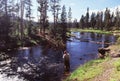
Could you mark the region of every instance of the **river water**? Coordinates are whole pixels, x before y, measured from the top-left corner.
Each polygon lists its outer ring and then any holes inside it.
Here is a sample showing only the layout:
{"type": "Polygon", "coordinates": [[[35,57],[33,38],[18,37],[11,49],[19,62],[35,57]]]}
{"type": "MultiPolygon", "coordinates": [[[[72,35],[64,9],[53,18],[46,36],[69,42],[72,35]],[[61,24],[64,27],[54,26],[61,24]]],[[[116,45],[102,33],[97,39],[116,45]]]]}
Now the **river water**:
{"type": "Polygon", "coordinates": [[[76,32],[72,32],[73,35],[75,35],[75,37],[71,37],[70,40],[72,41],[67,41],[67,49],[70,54],[71,60],[71,71],[75,70],[79,65],[83,64],[88,61],[94,59],[98,58],[97,57],[98,51],[97,52],[98,48],[104,47],[102,48],[107,47],[110,45],[114,44],[116,39],[117,38],[111,35],[100,34],[94,33],[84,33],[76,32]]]}
{"type": "MultiPolygon", "coordinates": [[[[0,79],[3,74],[4,76],[2,81],[10,81],[11,76],[12,78],[15,77],[11,81],[61,81],[61,79],[63,75],[64,70],[64,66],[62,57],[63,51],[61,50],[56,50],[52,48],[49,48],[49,49],[44,46],[34,46],[34,47],[22,49],[10,52],[7,53],[7,55],[3,53],[1,54],[0,62],[0,72],[1,74],[0,79]],[[14,80],[16,77],[14,76],[18,76],[17,77],[18,80],[14,80]]],[[[90,60],[96,59],[97,57],[98,51],[97,53],[98,48],[103,47],[107,47],[112,44],[114,44],[116,39],[115,37],[111,35],[107,35],[94,33],[88,33],[72,32],[72,34],[73,36],[69,38],[70,39],[66,42],[67,48],[68,53],[69,51],[70,57],[70,63],[71,67],[70,71],[72,72],[73,71],[79,66],[90,60]]]]}

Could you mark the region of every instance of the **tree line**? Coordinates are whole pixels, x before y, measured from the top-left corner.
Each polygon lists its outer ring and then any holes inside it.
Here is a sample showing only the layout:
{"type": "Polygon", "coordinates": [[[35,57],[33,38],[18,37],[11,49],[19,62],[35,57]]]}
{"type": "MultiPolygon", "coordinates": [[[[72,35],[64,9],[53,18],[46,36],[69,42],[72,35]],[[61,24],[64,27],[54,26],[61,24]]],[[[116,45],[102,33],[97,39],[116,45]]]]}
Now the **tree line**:
{"type": "Polygon", "coordinates": [[[90,28],[104,30],[109,30],[107,31],[112,30],[119,30],[120,28],[120,23],[119,25],[120,21],[120,12],[119,8],[116,8],[115,12],[111,12],[109,8],[105,8],[107,9],[103,12],[104,11],[98,11],[97,13],[93,12],[92,13],[90,16],[89,12],[89,8],[87,8],[87,12],[85,16],[83,15],[82,15],[80,20],[78,24],[77,23],[76,27],[84,29],[85,28],[90,28]]]}
{"type": "Polygon", "coordinates": [[[61,0],[36,0],[38,7],[35,9],[37,10],[39,14],[38,18],[38,22],[33,21],[34,17],[33,18],[32,13],[35,13],[32,8],[34,7],[33,4],[32,0],[0,0],[0,48],[4,48],[3,47],[7,48],[11,48],[17,46],[17,47],[21,46],[25,46],[30,44],[33,43],[38,42],[39,44],[40,40],[39,37],[35,36],[37,35],[35,34],[42,33],[45,37],[46,31],[49,31],[52,38],[59,41],[60,40],[61,40],[65,43],[67,35],[66,34],[69,28],[74,27],[85,29],[86,28],[90,28],[103,30],[107,30],[120,29],[120,12],[118,8],[117,8],[115,13],[111,13],[110,10],[111,9],[106,8],[105,12],[98,12],[97,14],[93,12],[90,16],[89,12],[89,8],[87,8],[87,12],[86,15],[82,15],[80,21],[78,22],[76,18],[73,22],[72,19],[72,10],[70,6],[68,11],[67,9],[66,11],[66,6],[64,5],[60,5],[61,0]],[[53,23],[49,22],[49,19],[48,12],[51,12],[52,14],[53,19],[53,23]]]}

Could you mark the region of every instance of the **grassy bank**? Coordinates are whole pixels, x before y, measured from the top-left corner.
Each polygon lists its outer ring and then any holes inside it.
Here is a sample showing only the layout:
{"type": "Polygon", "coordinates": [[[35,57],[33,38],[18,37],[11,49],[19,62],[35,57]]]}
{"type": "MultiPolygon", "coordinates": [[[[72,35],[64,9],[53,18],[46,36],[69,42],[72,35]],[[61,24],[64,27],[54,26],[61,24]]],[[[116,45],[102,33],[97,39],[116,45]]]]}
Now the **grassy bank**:
{"type": "Polygon", "coordinates": [[[112,34],[112,31],[99,30],[91,29],[81,29],[75,28],[71,28],[70,31],[73,32],[91,32],[104,34],[112,34]]]}
{"type": "Polygon", "coordinates": [[[119,81],[120,79],[120,58],[108,58],[104,59],[99,59],[91,61],[87,63],[82,66],[81,66],[76,70],[68,77],[63,81],[119,81]]]}
{"type": "Polygon", "coordinates": [[[81,66],[70,75],[65,81],[90,81],[95,77],[99,75],[104,71],[104,67],[102,65],[103,62],[110,60],[110,58],[105,58],[107,59],[98,59],[88,62],[85,64],[81,66]]]}
{"type": "Polygon", "coordinates": [[[120,59],[115,62],[113,64],[115,68],[110,76],[110,78],[111,76],[110,81],[119,81],[120,79],[120,59]]]}
{"type": "MultiPolygon", "coordinates": [[[[88,62],[85,64],[81,66],[77,69],[68,77],[63,81],[119,81],[120,79],[120,57],[113,57],[115,58],[111,57],[108,57],[104,59],[98,59],[88,62]]],[[[109,47],[111,50],[111,52],[109,54],[113,56],[117,56],[115,55],[120,54],[120,44],[116,44],[114,45],[113,45],[109,47]]]]}

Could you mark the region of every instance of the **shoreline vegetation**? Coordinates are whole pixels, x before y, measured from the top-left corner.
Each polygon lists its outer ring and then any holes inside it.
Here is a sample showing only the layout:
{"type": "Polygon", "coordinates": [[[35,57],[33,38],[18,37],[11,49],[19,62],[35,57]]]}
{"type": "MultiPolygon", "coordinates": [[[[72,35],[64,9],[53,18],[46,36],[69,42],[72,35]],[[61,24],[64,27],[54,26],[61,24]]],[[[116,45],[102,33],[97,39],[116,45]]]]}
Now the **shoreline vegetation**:
{"type": "Polygon", "coordinates": [[[71,74],[71,75],[67,77],[64,81],[116,81],[120,80],[119,76],[120,74],[120,62],[119,64],[120,58],[114,58],[108,57],[104,59],[99,59],[93,60],[88,62],[83,65],[82,65],[78,68],[72,73],[71,74]],[[105,80],[106,79],[108,80],[105,80]]]}
{"type": "Polygon", "coordinates": [[[88,29],[84,29],[74,28],[72,28],[67,30],[70,30],[70,32],[90,32],[103,34],[112,34],[116,36],[120,36],[120,30],[108,31],[104,30],[92,29],[93,28],[88,29]]]}
{"type": "MultiPolygon", "coordinates": [[[[30,48],[29,47],[37,45],[42,44],[46,41],[45,39],[35,35],[33,35],[32,38],[28,38],[24,40],[22,44],[21,43],[20,41],[15,41],[16,43],[15,44],[11,44],[11,43],[7,45],[9,47],[7,48],[11,47],[9,46],[12,45],[13,49],[7,49],[8,48],[4,49],[0,49],[2,50],[5,50],[10,51],[8,50],[20,49],[18,48],[22,49],[22,46],[24,50],[24,47],[28,48],[26,47],[30,48]],[[34,36],[34,37],[33,38],[33,36],[34,36]]],[[[69,32],[90,32],[104,34],[111,34],[119,37],[120,35],[120,31],[119,30],[111,31],[100,30],[94,29],[90,28],[92,29],[86,29],[74,28],[69,28],[71,29],[68,29],[67,36],[68,38],[73,35],[69,32]]],[[[56,42],[57,44],[59,40],[56,40],[56,42]]],[[[48,29],[47,32],[48,34],[48,29]]]]}
{"type": "Polygon", "coordinates": [[[65,79],[63,80],[66,81],[116,81],[120,80],[119,76],[120,74],[120,57],[119,59],[120,55],[120,31],[104,31],[98,30],[88,29],[90,30],[86,29],[85,30],[77,29],[74,28],[70,30],[73,32],[91,32],[105,34],[110,34],[118,36],[117,42],[115,44],[108,47],[110,50],[111,51],[107,53],[108,56],[106,58],[102,59],[99,58],[88,62],[82,65],[81,65],[73,72],[65,79]]]}
{"type": "Polygon", "coordinates": [[[105,62],[106,61],[110,60],[110,58],[105,58],[107,59],[98,59],[90,61],[82,65],[75,70],[65,81],[89,81],[96,76],[100,75],[104,70],[104,68],[103,68],[101,63],[105,62]]]}
{"type": "MultiPolygon", "coordinates": [[[[93,33],[100,33],[100,34],[111,34],[116,36],[120,36],[119,34],[116,33],[120,33],[120,31],[119,30],[115,30],[115,31],[95,30],[95,29],[79,29],[79,28],[71,28],[71,29],[68,29],[70,31],[67,34],[68,37],[73,36],[70,34],[70,32],[93,32],[93,33]]],[[[29,43],[31,43],[31,46],[33,46],[33,45],[39,45],[39,44],[43,44],[46,41],[44,37],[43,38],[41,38],[37,36],[36,37],[38,37],[37,40],[35,39],[35,40],[32,39],[32,40],[29,40],[30,42],[29,43]],[[38,39],[39,39],[39,40],[38,39]],[[42,42],[42,43],[41,43],[42,42]]],[[[19,47],[20,49],[29,48],[29,47],[26,47],[26,46],[28,46],[27,44],[25,47],[22,48],[22,47],[19,47]]],[[[59,40],[56,40],[56,43],[58,43],[59,44],[58,42],[59,40]]],[[[48,33],[48,30],[47,30],[47,33],[48,33]]],[[[60,42],[60,44],[63,44],[60,42]]],[[[50,38],[50,37],[49,37],[50,38]]],[[[29,46],[30,46],[30,45],[29,46]]]]}

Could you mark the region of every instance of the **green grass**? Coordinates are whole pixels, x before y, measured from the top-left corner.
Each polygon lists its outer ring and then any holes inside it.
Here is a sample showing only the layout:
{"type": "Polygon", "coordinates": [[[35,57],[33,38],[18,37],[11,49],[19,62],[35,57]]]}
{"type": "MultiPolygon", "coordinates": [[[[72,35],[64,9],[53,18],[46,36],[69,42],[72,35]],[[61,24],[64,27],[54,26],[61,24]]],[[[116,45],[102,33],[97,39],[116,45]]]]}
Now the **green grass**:
{"type": "MultiPolygon", "coordinates": [[[[113,67],[115,68],[111,75],[110,81],[120,81],[120,58],[118,58],[118,60],[113,63],[113,67]]],[[[110,49],[114,50],[116,53],[114,54],[119,54],[120,47],[119,38],[116,44],[111,46],[110,49]]]]}
{"type": "Polygon", "coordinates": [[[114,65],[117,71],[120,71],[120,59],[116,62],[114,62],[114,65]]]}
{"type": "Polygon", "coordinates": [[[91,32],[104,34],[112,34],[112,32],[110,31],[101,30],[89,29],[81,29],[75,28],[71,28],[70,31],[73,32],[91,32]]]}
{"type": "Polygon", "coordinates": [[[111,74],[111,76],[110,81],[120,81],[120,57],[119,60],[115,61],[113,64],[115,68],[114,72],[111,74]]]}
{"type": "Polygon", "coordinates": [[[107,58],[105,59],[99,59],[88,62],[82,66],[81,66],[70,75],[65,81],[75,81],[73,80],[78,81],[90,81],[95,77],[102,73],[104,70],[104,68],[101,63],[106,61],[110,59],[107,58]]]}

